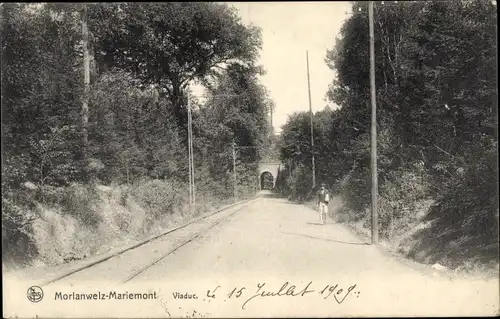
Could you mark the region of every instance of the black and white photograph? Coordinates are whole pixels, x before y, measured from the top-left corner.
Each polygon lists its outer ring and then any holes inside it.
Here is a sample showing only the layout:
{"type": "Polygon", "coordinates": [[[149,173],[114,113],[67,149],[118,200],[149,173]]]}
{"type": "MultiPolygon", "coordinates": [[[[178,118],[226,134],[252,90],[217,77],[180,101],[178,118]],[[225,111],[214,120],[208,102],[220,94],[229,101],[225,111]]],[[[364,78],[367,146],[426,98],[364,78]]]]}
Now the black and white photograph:
{"type": "Polygon", "coordinates": [[[0,2],[1,75],[2,239],[3,318],[292,318],[500,316],[497,3],[493,0],[425,0],[420,1],[222,2],[0,2]]]}

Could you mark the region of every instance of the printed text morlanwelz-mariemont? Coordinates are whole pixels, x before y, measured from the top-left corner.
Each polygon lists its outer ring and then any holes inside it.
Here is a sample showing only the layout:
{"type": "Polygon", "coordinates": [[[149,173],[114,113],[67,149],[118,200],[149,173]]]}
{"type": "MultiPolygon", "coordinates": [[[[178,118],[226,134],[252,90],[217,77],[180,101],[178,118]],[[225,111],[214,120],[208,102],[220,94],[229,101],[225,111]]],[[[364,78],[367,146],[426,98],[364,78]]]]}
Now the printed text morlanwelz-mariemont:
{"type": "Polygon", "coordinates": [[[65,301],[74,300],[145,300],[158,299],[158,295],[156,291],[144,293],[130,292],[127,291],[123,292],[112,291],[106,292],[99,292],[93,293],[85,293],[69,292],[71,293],[56,292],[54,298],[56,300],[61,300],[65,301]]]}

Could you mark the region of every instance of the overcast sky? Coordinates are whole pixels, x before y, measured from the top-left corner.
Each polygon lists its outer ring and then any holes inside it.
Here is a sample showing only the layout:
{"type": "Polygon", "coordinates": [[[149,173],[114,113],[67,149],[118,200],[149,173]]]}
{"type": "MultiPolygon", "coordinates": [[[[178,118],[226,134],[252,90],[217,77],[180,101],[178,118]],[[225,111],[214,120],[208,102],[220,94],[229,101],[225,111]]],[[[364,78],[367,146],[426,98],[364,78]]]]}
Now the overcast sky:
{"type": "Polygon", "coordinates": [[[334,73],[329,69],[324,61],[327,49],[332,49],[343,22],[352,8],[348,2],[243,2],[230,4],[238,9],[242,20],[246,24],[251,23],[262,28],[263,45],[260,62],[268,73],[261,78],[261,82],[269,89],[276,106],[273,122],[276,131],[280,131],[280,127],[285,124],[288,116],[297,111],[309,111],[307,86],[306,51],[309,50],[309,60],[312,108],[316,111],[323,109],[327,104],[325,96],[328,86],[334,78],[334,73]]]}
{"type": "MultiPolygon", "coordinates": [[[[307,84],[306,49],[309,55],[309,62],[312,106],[313,112],[321,110],[328,104],[333,108],[337,107],[326,101],[325,95],[329,85],[334,78],[334,72],[328,68],[325,62],[326,51],[334,46],[336,38],[344,21],[351,10],[351,5],[347,2],[234,2],[226,4],[237,8],[244,24],[252,24],[260,27],[262,31],[263,47],[260,53],[260,63],[268,73],[260,78],[261,82],[269,90],[276,107],[273,117],[273,125],[276,132],[280,132],[282,125],[286,123],[288,116],[298,111],[309,111],[307,84]]],[[[202,95],[203,88],[197,85],[191,88],[198,94],[202,95]]]]}

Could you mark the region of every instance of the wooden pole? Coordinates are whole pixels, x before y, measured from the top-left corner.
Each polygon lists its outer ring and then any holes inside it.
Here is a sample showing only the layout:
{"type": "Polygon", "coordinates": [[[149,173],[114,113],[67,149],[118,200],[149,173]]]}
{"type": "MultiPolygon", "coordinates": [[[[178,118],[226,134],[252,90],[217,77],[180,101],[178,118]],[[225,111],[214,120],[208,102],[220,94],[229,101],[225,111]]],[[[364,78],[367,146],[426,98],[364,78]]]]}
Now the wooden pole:
{"type": "Polygon", "coordinates": [[[233,164],[233,171],[234,195],[234,202],[238,201],[237,200],[237,183],[236,164],[236,146],[234,140],[233,141],[232,146],[233,164]]]}
{"type": "Polygon", "coordinates": [[[84,90],[81,113],[82,117],[81,121],[82,127],[82,136],[84,147],[84,154],[85,158],[87,157],[88,135],[88,120],[89,114],[88,101],[89,97],[90,75],[90,66],[89,43],[89,34],[87,20],[87,6],[86,4],[83,5],[82,20],[82,36],[83,52],[84,86],[84,90]]]}
{"type": "Polygon", "coordinates": [[[190,130],[191,132],[190,113],[190,106],[189,95],[187,98],[188,122],[188,160],[189,180],[189,201],[190,211],[192,211],[193,199],[193,194],[192,189],[193,191],[192,185],[193,181],[192,180],[192,164],[191,157],[192,157],[190,144],[191,142],[191,137],[190,130]]]}
{"type": "Polygon", "coordinates": [[[314,146],[313,125],[313,117],[312,108],[311,95],[310,84],[309,65],[308,52],[306,49],[307,74],[308,86],[309,105],[310,115],[310,120],[311,144],[312,166],[312,179],[313,189],[316,185],[315,167],[314,146]]]}
{"type": "Polygon", "coordinates": [[[376,116],[376,98],[375,75],[375,59],[374,36],[374,12],[373,1],[370,1],[368,5],[369,21],[370,49],[370,80],[371,102],[371,173],[372,185],[371,189],[372,201],[372,244],[378,244],[378,219],[377,202],[378,190],[377,167],[377,132],[376,123],[377,125],[376,116]]]}
{"type": "Polygon", "coordinates": [[[195,178],[194,158],[193,141],[193,134],[192,117],[192,113],[191,106],[189,103],[189,109],[190,129],[190,138],[191,158],[191,163],[192,183],[192,190],[193,202],[193,206],[195,206],[196,202],[196,197],[195,178]]]}

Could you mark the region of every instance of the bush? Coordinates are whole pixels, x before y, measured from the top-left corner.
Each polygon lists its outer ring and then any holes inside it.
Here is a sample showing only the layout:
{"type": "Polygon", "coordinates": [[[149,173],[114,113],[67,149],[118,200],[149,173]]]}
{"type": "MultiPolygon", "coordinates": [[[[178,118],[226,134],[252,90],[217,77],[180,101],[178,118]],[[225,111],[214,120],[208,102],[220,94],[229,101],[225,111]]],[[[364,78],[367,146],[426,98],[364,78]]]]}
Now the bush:
{"type": "Polygon", "coordinates": [[[305,200],[307,196],[311,193],[312,186],[312,182],[311,178],[312,172],[310,168],[304,165],[301,165],[293,170],[291,175],[286,179],[287,186],[288,186],[291,197],[295,199],[300,199],[305,200]]]}
{"type": "Polygon", "coordinates": [[[369,169],[362,167],[356,167],[348,174],[346,176],[340,184],[340,194],[344,204],[344,208],[347,212],[351,221],[355,222],[367,217],[365,212],[371,202],[370,175],[369,169]]]}
{"type": "Polygon", "coordinates": [[[423,216],[420,211],[430,199],[429,184],[430,177],[420,164],[414,164],[407,168],[388,172],[379,188],[379,216],[381,237],[391,240],[408,232],[415,223],[419,221],[423,216]]]}
{"type": "MultiPolygon", "coordinates": [[[[157,222],[163,223],[169,220],[167,217],[173,215],[176,207],[184,207],[186,204],[186,199],[185,195],[188,187],[183,183],[174,180],[168,181],[153,180],[147,181],[139,182],[130,187],[129,193],[136,202],[146,211],[145,224],[144,226],[146,231],[149,231],[153,226],[157,222]]],[[[185,213],[183,210],[181,214],[185,213]]]]}
{"type": "Polygon", "coordinates": [[[3,261],[8,267],[19,266],[28,266],[34,259],[38,257],[38,251],[34,237],[32,224],[36,216],[30,207],[30,197],[24,191],[20,191],[15,198],[13,194],[2,194],[2,257],[3,261]]]}
{"type": "Polygon", "coordinates": [[[2,197],[2,232],[4,261],[8,267],[19,266],[29,266],[36,262],[48,265],[54,265],[80,259],[104,252],[132,241],[140,240],[175,224],[191,219],[196,216],[232,202],[232,197],[223,192],[227,187],[213,188],[214,183],[201,184],[196,193],[196,207],[191,213],[188,208],[186,184],[174,179],[170,180],[144,180],[128,185],[117,185],[105,186],[101,185],[87,186],[76,184],[66,187],[52,187],[47,185],[24,190],[19,189],[15,192],[8,192],[6,188],[2,197]]]}
{"type": "Polygon", "coordinates": [[[435,262],[439,261],[450,266],[457,266],[466,259],[473,259],[483,263],[498,262],[499,245],[498,240],[499,224],[498,195],[496,146],[486,151],[477,154],[478,159],[469,163],[466,169],[462,174],[458,174],[453,177],[430,210],[424,221],[430,222],[432,226],[419,232],[413,236],[414,246],[407,254],[425,262],[435,262]]]}
{"type": "Polygon", "coordinates": [[[38,201],[48,207],[59,208],[62,214],[67,214],[75,218],[84,224],[89,226],[96,227],[102,220],[102,219],[98,211],[100,203],[100,198],[98,193],[94,186],[78,184],[73,184],[68,187],[54,187],[46,185],[40,188],[37,197],[38,201]]]}

